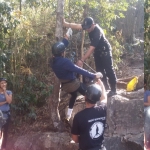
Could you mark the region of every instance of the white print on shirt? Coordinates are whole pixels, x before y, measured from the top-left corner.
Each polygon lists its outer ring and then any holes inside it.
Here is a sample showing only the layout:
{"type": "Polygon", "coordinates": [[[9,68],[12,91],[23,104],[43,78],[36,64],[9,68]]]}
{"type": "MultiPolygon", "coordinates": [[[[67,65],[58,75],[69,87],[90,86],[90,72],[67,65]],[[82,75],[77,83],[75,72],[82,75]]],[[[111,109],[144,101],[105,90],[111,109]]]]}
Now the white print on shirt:
{"type": "Polygon", "coordinates": [[[91,127],[89,131],[90,136],[92,139],[96,139],[100,137],[102,135],[104,131],[104,127],[103,123],[99,122],[95,122],[91,127]]]}
{"type": "Polygon", "coordinates": [[[95,118],[87,121],[89,122],[101,120],[105,120],[106,118],[107,117],[103,117],[99,118],[95,118]]]}

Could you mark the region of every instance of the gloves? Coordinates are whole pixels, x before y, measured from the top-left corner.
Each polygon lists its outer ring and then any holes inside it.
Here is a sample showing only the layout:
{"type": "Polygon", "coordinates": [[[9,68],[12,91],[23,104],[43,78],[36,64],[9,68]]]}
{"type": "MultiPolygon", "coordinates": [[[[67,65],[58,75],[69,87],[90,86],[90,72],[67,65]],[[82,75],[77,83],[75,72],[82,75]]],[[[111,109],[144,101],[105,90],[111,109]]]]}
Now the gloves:
{"type": "Polygon", "coordinates": [[[71,28],[69,28],[66,33],[66,34],[68,38],[71,37],[73,32],[71,28]]]}
{"type": "Polygon", "coordinates": [[[96,74],[95,72],[96,78],[102,78],[103,76],[101,72],[97,72],[96,74]]]}

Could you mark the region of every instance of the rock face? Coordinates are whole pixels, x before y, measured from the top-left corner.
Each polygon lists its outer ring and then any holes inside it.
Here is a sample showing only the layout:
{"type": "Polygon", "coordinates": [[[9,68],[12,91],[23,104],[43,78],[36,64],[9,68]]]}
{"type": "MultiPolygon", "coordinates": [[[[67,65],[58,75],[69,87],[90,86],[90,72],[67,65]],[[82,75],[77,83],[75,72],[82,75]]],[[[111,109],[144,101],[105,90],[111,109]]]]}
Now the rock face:
{"type": "MultiPolygon", "coordinates": [[[[68,133],[48,132],[46,133],[34,133],[36,134],[22,136],[18,138],[13,147],[14,147],[14,150],[76,150],[78,146],[78,144],[72,143],[70,143],[71,139],[70,140],[70,135],[68,133]]],[[[11,150],[10,148],[9,150],[11,150]]]]}
{"type": "MultiPolygon", "coordinates": [[[[143,150],[143,129],[144,125],[143,100],[143,96],[144,92],[145,91],[141,90],[140,91],[136,91],[136,92],[141,94],[137,94],[130,92],[123,93],[119,95],[113,96],[112,98],[108,99],[107,106],[107,118],[108,128],[106,129],[105,136],[105,140],[104,145],[106,146],[107,150],[143,150]],[[124,95],[124,97],[122,96],[120,95],[124,95]]],[[[57,132],[48,132],[44,133],[36,133],[29,135],[25,135],[20,137],[15,141],[13,145],[13,149],[9,148],[9,150],[77,150],[78,148],[78,144],[72,143],[70,143],[71,139],[69,133],[65,132],[61,133],[57,132]]],[[[81,98],[75,103],[73,114],[70,122],[72,125],[72,120],[75,114],[79,111],[85,108],[85,105],[83,97],[79,97],[81,98]]]]}
{"type": "Polygon", "coordinates": [[[130,99],[117,95],[108,100],[107,108],[108,106],[107,113],[107,122],[109,126],[109,127],[106,131],[106,138],[105,143],[108,150],[113,150],[111,149],[120,150],[143,150],[143,135],[144,129],[143,131],[144,124],[143,103],[143,99],[130,99]],[[110,143],[113,142],[113,144],[110,143]]]}

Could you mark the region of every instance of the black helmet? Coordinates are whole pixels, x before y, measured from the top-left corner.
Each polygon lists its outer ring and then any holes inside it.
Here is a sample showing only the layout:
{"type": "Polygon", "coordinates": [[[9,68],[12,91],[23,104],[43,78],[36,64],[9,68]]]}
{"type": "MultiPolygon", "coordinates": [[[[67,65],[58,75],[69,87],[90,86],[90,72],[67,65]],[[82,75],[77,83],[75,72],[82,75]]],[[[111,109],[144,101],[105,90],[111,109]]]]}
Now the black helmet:
{"type": "Polygon", "coordinates": [[[89,85],[87,88],[86,93],[85,91],[86,101],[92,104],[94,104],[98,101],[100,100],[101,95],[102,91],[100,86],[97,84],[91,84],[93,85],[89,85]]]}
{"type": "Polygon", "coordinates": [[[6,78],[2,78],[1,76],[0,81],[1,82],[2,81],[6,81],[7,83],[7,79],[6,78]]]}
{"type": "Polygon", "coordinates": [[[55,43],[52,47],[52,54],[55,56],[61,56],[61,53],[65,51],[65,46],[63,42],[59,42],[55,43]]]}
{"type": "Polygon", "coordinates": [[[88,17],[86,18],[85,18],[82,24],[82,29],[85,30],[90,28],[94,22],[93,18],[89,17],[88,17]]]}

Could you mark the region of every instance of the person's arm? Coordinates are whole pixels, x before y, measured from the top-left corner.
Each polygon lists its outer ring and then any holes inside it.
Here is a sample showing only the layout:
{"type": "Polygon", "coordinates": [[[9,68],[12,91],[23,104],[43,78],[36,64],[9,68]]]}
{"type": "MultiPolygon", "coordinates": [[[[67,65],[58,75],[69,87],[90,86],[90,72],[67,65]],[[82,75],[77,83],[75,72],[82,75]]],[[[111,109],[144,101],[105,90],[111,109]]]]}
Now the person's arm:
{"type": "Polygon", "coordinates": [[[1,106],[7,103],[7,101],[3,101],[5,102],[0,102],[0,106],[1,106]]]}
{"type": "Polygon", "coordinates": [[[69,44],[69,41],[68,41],[70,37],[71,37],[73,32],[71,28],[69,28],[66,33],[62,41],[64,44],[66,48],[69,44]]]}
{"type": "Polygon", "coordinates": [[[12,94],[8,95],[6,91],[4,94],[6,98],[6,101],[9,105],[12,101],[12,94]]]}
{"type": "Polygon", "coordinates": [[[64,69],[65,69],[72,72],[78,73],[84,76],[88,77],[92,79],[96,78],[96,75],[95,74],[84,69],[74,64],[69,60],[66,60],[66,63],[64,65],[64,69]]]}
{"type": "Polygon", "coordinates": [[[71,23],[65,21],[65,19],[63,19],[63,26],[69,28],[80,30],[82,29],[82,25],[81,24],[71,23]]]}
{"type": "Polygon", "coordinates": [[[63,38],[62,41],[64,43],[65,47],[68,47],[69,43],[68,39],[67,38],[63,38]]]}
{"type": "Polygon", "coordinates": [[[76,135],[72,134],[72,139],[75,143],[79,143],[79,139],[78,135],[76,135]]]}
{"type": "Polygon", "coordinates": [[[88,50],[85,54],[86,55],[82,56],[81,60],[78,60],[77,64],[80,68],[81,67],[83,66],[83,62],[88,58],[89,58],[92,53],[94,52],[95,48],[96,47],[90,46],[88,50]]]}
{"type": "Polygon", "coordinates": [[[144,102],[144,106],[150,106],[150,96],[147,97],[147,102],[144,102]]]}
{"type": "Polygon", "coordinates": [[[71,130],[71,135],[73,136],[71,136],[73,141],[76,143],[79,143],[79,138],[80,132],[79,128],[80,130],[80,121],[78,120],[78,116],[79,114],[78,113],[74,116],[71,130]]]}
{"type": "Polygon", "coordinates": [[[100,101],[102,101],[106,103],[107,103],[107,96],[105,88],[103,82],[99,79],[98,78],[97,84],[99,84],[101,86],[102,92],[101,96],[100,101]]]}
{"type": "Polygon", "coordinates": [[[89,58],[92,53],[94,52],[95,48],[96,47],[90,46],[88,50],[85,54],[81,59],[83,61],[84,61],[88,58],[89,58]]]}
{"type": "Polygon", "coordinates": [[[94,39],[92,40],[89,48],[87,52],[82,56],[81,60],[78,60],[77,65],[81,67],[83,66],[83,62],[88,58],[89,58],[92,53],[93,53],[95,49],[98,45],[101,38],[103,34],[98,30],[97,29],[97,33],[96,31],[92,37],[94,39]]]}
{"type": "Polygon", "coordinates": [[[5,104],[6,103],[10,104],[12,101],[12,92],[10,91],[9,90],[7,94],[7,92],[6,87],[3,87],[3,90],[6,100],[5,102],[1,102],[1,105],[5,104]],[[2,104],[2,103],[3,103],[4,104],[2,104]]]}

